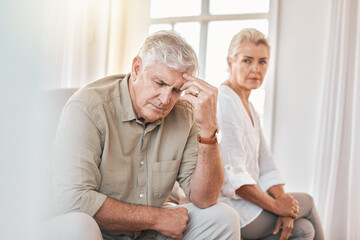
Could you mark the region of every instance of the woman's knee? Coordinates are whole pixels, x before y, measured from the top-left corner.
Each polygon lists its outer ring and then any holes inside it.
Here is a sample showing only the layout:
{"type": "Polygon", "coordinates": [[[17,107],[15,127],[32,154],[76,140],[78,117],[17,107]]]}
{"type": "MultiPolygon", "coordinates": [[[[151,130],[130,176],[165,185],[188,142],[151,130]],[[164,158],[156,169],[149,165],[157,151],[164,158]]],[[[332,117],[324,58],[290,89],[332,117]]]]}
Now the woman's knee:
{"type": "Polygon", "coordinates": [[[304,218],[300,218],[294,222],[294,227],[292,231],[292,237],[294,237],[296,239],[305,239],[303,240],[310,239],[314,239],[315,235],[315,229],[313,225],[309,220],[304,218]]]}
{"type": "Polygon", "coordinates": [[[300,212],[299,217],[302,217],[305,213],[305,215],[309,214],[309,213],[312,209],[315,206],[314,201],[312,196],[306,193],[291,193],[292,196],[299,202],[300,208],[300,212]]]}
{"type": "Polygon", "coordinates": [[[292,195],[296,200],[300,202],[304,202],[312,204],[314,203],[313,197],[309,194],[308,193],[304,193],[300,192],[302,193],[290,193],[290,195],[292,195]]]}

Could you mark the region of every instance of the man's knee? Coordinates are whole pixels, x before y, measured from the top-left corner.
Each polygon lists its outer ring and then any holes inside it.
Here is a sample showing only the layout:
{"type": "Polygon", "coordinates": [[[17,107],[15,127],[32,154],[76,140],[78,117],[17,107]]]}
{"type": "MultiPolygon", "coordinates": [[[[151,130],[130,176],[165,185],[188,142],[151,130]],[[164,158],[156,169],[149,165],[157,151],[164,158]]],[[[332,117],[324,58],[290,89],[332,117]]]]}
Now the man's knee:
{"type": "Polygon", "coordinates": [[[49,220],[41,225],[40,234],[40,239],[56,239],[79,240],[98,240],[102,239],[101,231],[95,220],[87,214],[83,213],[69,213],[49,220]]]}
{"type": "Polygon", "coordinates": [[[95,220],[90,216],[88,214],[80,213],[73,213],[71,217],[71,225],[73,225],[74,226],[69,226],[69,232],[70,236],[72,236],[77,237],[72,239],[99,239],[99,237],[102,237],[101,234],[99,227],[95,220]]]}
{"type": "Polygon", "coordinates": [[[208,208],[209,212],[204,212],[204,214],[208,219],[208,221],[213,221],[217,224],[221,224],[228,225],[231,227],[236,226],[238,226],[240,222],[238,213],[233,208],[226,204],[221,202],[214,205],[212,207],[208,208]]]}
{"type": "Polygon", "coordinates": [[[193,206],[194,210],[189,210],[189,215],[190,219],[189,224],[192,225],[190,232],[187,233],[191,234],[184,239],[240,239],[240,223],[238,214],[233,208],[228,205],[224,203],[218,203],[206,209],[200,209],[193,206]]]}

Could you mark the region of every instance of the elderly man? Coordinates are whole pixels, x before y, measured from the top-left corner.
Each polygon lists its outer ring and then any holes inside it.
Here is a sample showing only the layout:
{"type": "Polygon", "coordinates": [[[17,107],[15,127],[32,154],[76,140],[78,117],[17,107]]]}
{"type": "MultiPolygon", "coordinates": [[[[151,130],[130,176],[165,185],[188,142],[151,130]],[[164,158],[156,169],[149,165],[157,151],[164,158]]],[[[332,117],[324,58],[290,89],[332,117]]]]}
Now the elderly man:
{"type": "Polygon", "coordinates": [[[193,76],[197,71],[198,65],[196,55],[191,47],[178,35],[171,32],[161,31],[147,38],[138,54],[133,60],[131,74],[106,77],[94,82],[77,91],[70,99],[63,110],[56,135],[54,153],[54,190],[58,217],[48,220],[46,236],[52,239],[235,239],[240,239],[240,227],[237,213],[228,206],[217,202],[224,176],[218,143],[219,139],[216,118],[217,89],[204,81],[193,76]],[[192,203],[173,208],[162,208],[176,180],[192,203]]]}

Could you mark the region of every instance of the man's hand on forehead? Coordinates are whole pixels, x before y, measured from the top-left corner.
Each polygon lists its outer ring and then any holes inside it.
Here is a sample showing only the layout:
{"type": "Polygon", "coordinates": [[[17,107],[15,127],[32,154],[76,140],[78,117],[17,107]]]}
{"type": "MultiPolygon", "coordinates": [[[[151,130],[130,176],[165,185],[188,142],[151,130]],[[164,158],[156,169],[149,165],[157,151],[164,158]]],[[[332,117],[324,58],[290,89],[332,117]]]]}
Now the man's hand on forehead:
{"type": "Polygon", "coordinates": [[[186,81],[181,88],[183,92],[181,98],[183,100],[188,102],[193,105],[194,109],[194,116],[197,123],[201,131],[208,132],[211,134],[213,134],[217,128],[216,115],[217,95],[218,91],[216,87],[215,87],[203,80],[185,73],[184,72],[183,76],[186,81]]]}

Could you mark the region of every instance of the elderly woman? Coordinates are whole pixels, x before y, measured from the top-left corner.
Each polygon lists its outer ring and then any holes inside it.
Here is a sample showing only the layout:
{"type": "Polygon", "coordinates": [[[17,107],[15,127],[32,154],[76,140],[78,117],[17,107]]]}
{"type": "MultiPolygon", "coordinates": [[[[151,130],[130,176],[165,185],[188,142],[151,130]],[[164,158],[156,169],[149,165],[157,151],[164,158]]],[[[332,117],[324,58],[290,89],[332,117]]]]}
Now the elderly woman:
{"type": "Polygon", "coordinates": [[[286,194],[283,187],[284,183],[276,166],[271,153],[264,139],[258,116],[249,99],[252,90],[259,88],[263,82],[264,76],[267,70],[269,59],[269,44],[262,33],[254,29],[245,29],[234,36],[229,47],[227,59],[230,75],[229,79],[220,86],[217,117],[219,126],[223,134],[221,152],[226,174],[224,183],[220,197],[220,201],[227,203],[238,211],[240,217],[241,235],[245,239],[325,239],[318,214],[310,195],[303,193],[286,194]]]}

